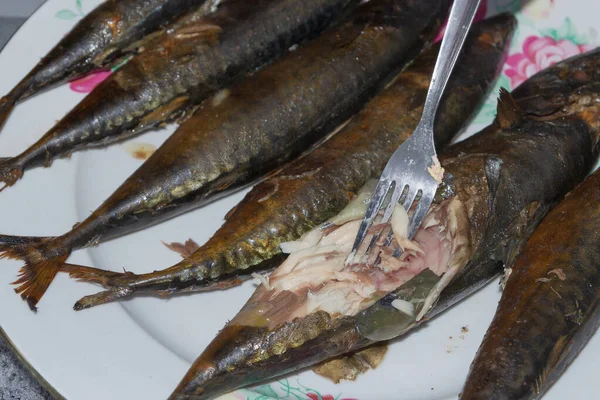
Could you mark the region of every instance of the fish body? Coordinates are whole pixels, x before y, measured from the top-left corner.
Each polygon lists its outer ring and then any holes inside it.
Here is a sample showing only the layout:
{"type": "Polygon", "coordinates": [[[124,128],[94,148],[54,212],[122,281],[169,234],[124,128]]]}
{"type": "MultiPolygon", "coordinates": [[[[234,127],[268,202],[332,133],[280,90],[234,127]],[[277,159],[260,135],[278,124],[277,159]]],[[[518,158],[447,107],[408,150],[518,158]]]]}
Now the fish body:
{"type": "Polygon", "coordinates": [[[133,58],[99,85],[39,140],[16,157],[0,160],[0,180],[9,186],[22,177],[25,170],[40,166],[50,166],[53,160],[89,146],[103,145],[181,118],[193,107],[220,89],[286,52],[289,47],[325,28],[350,5],[357,0],[228,0],[219,3],[213,12],[193,14],[146,44],[146,50],[133,58]]]}
{"type": "Polygon", "coordinates": [[[162,28],[179,17],[202,6],[207,0],[106,0],[84,17],[75,26],[8,94],[0,99],[0,126],[2,126],[17,102],[53,86],[81,76],[95,69],[105,67],[127,54],[136,52],[142,44],[145,37],[162,28]]]}
{"type": "MultiPolygon", "coordinates": [[[[590,97],[590,90],[597,96],[600,92],[586,84],[597,72],[599,51],[572,59],[529,79],[524,85],[534,85],[536,80],[554,76],[555,88],[563,86],[560,81],[574,83],[571,93],[559,93],[568,101],[548,113],[530,114],[535,98],[513,98],[504,89],[501,93],[496,121],[479,133],[440,154],[440,162],[445,171],[444,179],[433,205],[412,242],[401,240],[401,230],[394,227],[396,210],[392,219],[392,249],[377,241],[378,258],[365,264],[345,263],[364,213],[345,223],[317,231],[320,237],[293,254],[261,284],[243,308],[214,339],[196,361],[170,397],[174,400],[214,398],[236,388],[257,383],[402,334],[468,295],[499,274],[503,266],[511,267],[516,255],[548,209],[585,177],[598,154],[597,97],[590,97]],[[399,258],[393,257],[397,245],[404,250],[399,258]],[[422,287],[428,290],[423,299],[422,287]]],[[[408,217],[404,211],[404,233],[408,226],[408,217]]]]}
{"type": "MultiPolygon", "coordinates": [[[[447,6],[436,0],[405,0],[401,1],[375,0],[357,8],[338,26],[280,60],[228,89],[227,95],[206,102],[135,172],[87,219],[70,232],[58,238],[34,239],[31,245],[13,246],[14,238],[4,236],[6,254],[26,260],[19,290],[32,306],[38,301],[48,284],[47,274],[54,276],[71,250],[111,238],[180,214],[248,184],[304,151],[356,112],[389,77],[418,54],[439,25],[447,6]]],[[[176,276],[183,286],[205,285],[229,271],[197,265],[176,276]]],[[[306,7],[307,1],[294,1],[299,8],[306,7]]],[[[77,269],[77,276],[84,279],[84,271],[77,269]]],[[[279,0],[272,2],[279,6],[287,2],[279,0]]]]}
{"type": "MultiPolygon", "coordinates": [[[[598,227],[600,223],[600,172],[595,172],[569,194],[545,217],[520,253],[507,278],[498,309],[474,360],[461,395],[461,399],[512,400],[541,398],[547,390],[560,376],[589,340],[600,323],[599,303],[600,295],[600,249],[598,245],[598,227]]],[[[600,125],[600,107],[596,106],[596,123],[600,125]]],[[[597,93],[593,98],[597,105],[600,98],[597,93]]]]}

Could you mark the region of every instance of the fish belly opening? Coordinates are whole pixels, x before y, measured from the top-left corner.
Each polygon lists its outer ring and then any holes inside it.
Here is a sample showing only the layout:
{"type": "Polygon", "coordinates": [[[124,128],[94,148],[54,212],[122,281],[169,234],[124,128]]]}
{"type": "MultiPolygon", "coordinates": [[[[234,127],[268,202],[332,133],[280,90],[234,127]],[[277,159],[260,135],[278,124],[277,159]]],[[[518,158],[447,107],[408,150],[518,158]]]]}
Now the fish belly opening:
{"type": "MultiPolygon", "coordinates": [[[[432,206],[428,214],[412,240],[407,239],[409,216],[402,206],[397,206],[389,223],[373,225],[357,254],[362,254],[375,236],[375,243],[368,253],[349,262],[349,256],[370,196],[363,191],[344,211],[327,223],[305,234],[300,240],[282,244],[283,251],[289,253],[287,260],[268,277],[260,277],[261,284],[245,307],[230,323],[234,324],[267,327],[270,331],[289,321],[320,311],[325,311],[333,317],[354,316],[375,303],[389,293],[398,289],[416,277],[429,276],[426,295],[394,302],[393,306],[419,320],[433,304],[443,289],[466,263],[470,255],[469,236],[469,221],[465,207],[458,199],[452,198],[432,206]]],[[[418,290],[414,293],[424,293],[418,290]]]]}

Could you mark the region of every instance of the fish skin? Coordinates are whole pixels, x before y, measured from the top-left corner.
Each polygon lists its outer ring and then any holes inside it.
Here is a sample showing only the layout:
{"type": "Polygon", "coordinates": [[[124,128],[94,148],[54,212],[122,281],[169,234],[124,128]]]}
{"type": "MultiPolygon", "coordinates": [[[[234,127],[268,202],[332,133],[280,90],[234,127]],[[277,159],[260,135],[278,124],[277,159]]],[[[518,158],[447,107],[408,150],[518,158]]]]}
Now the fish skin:
{"type": "MultiPolygon", "coordinates": [[[[432,39],[448,3],[432,0],[404,0],[398,3],[387,0],[374,0],[357,9],[332,30],[229,89],[230,95],[216,104],[209,100],[159,148],[130,178],[86,220],[62,237],[50,239],[33,239],[30,246],[2,246],[2,242],[14,241],[6,237],[0,237],[0,248],[9,257],[15,257],[26,261],[17,289],[33,308],[60,268],[79,278],[104,281],[106,276],[114,277],[115,273],[83,268],[71,268],[65,265],[62,257],[73,249],[82,247],[153,224],[187,211],[248,184],[302,152],[356,112],[389,78],[420,52],[428,38],[432,39]]],[[[221,277],[230,272],[217,268],[207,271],[206,266],[193,266],[174,277],[188,287],[198,284],[215,288],[230,286],[230,282],[214,282],[213,277],[221,277]]],[[[107,298],[126,295],[128,289],[111,291],[107,298]]]]}
{"type": "Polygon", "coordinates": [[[127,54],[136,52],[143,43],[144,37],[162,28],[184,14],[201,6],[207,0],[107,0],[83,17],[67,35],[5,96],[0,99],[0,127],[3,125],[17,102],[25,99],[41,91],[81,76],[95,69],[106,67],[127,54]]]}
{"type": "MultiPolygon", "coordinates": [[[[600,296],[600,250],[598,246],[598,228],[600,221],[600,171],[597,171],[571,192],[544,218],[519,255],[507,279],[497,311],[473,362],[460,398],[464,400],[486,399],[495,400],[537,399],[542,397],[545,393],[560,376],[586,344],[600,324],[599,300],[600,296]]],[[[596,105],[596,121],[600,125],[600,106],[596,105]]],[[[597,105],[600,98],[597,93],[595,99],[597,105]]]]}
{"type": "MultiPolygon", "coordinates": [[[[471,228],[469,233],[472,255],[450,286],[453,290],[450,295],[444,295],[425,316],[427,320],[472,292],[500,273],[500,264],[511,266],[514,258],[544,214],[566,193],[583,180],[598,155],[597,141],[600,136],[600,128],[597,124],[596,104],[592,101],[582,111],[566,105],[557,112],[543,116],[523,114],[507,91],[502,91],[498,109],[498,116],[494,123],[479,133],[453,146],[440,155],[440,161],[447,173],[436,202],[451,198],[460,200],[467,210],[471,228]]],[[[251,316],[236,317],[222,330],[193,365],[171,396],[169,400],[208,399],[243,386],[254,384],[313,365],[329,358],[362,348],[374,343],[362,336],[357,325],[358,318],[374,307],[387,304],[393,297],[393,293],[354,317],[346,316],[334,317],[322,310],[283,324],[272,330],[256,315],[255,326],[236,324],[236,320],[251,321],[251,316]]],[[[569,79],[569,73],[580,73],[581,57],[566,61],[568,75],[558,75],[555,70],[542,72],[538,79],[549,73],[555,75],[555,79],[569,79]]],[[[584,82],[568,96],[575,104],[590,93],[584,82]]],[[[262,309],[253,296],[244,309],[247,314],[254,308],[262,309]]],[[[587,57],[597,61],[600,52],[594,52],[587,57]]],[[[528,109],[525,100],[522,108],[528,109]]],[[[537,80],[535,75],[528,82],[537,80]]]]}
{"type": "MultiPolygon", "coordinates": [[[[76,309],[85,308],[139,292],[156,292],[166,295],[178,292],[215,289],[213,284],[224,285],[223,281],[231,281],[232,285],[250,277],[252,272],[267,270],[279,264],[284,257],[279,248],[281,241],[294,240],[310,229],[336,214],[348,203],[351,193],[358,191],[367,180],[381,172],[389,156],[410,133],[418,122],[437,52],[431,51],[421,56],[418,61],[402,73],[394,85],[380,94],[355,117],[348,125],[317,149],[256,186],[237,207],[227,215],[227,221],[205,245],[176,265],[165,270],[141,275],[110,273],[88,269],[85,275],[81,275],[82,270],[71,271],[74,278],[83,277],[103,285],[110,292],[86,298],[76,304],[76,309]],[[207,279],[190,280],[194,266],[206,266],[216,272],[207,279]]],[[[449,85],[453,88],[444,99],[436,134],[440,145],[448,142],[476,107],[494,78],[514,24],[513,17],[505,15],[474,26],[475,44],[468,47],[465,57],[478,60],[477,70],[473,70],[474,63],[463,62],[449,85]]]]}
{"type": "Polygon", "coordinates": [[[133,58],[102,82],[39,140],[16,157],[0,160],[0,180],[10,187],[20,179],[26,170],[41,166],[49,167],[54,159],[67,156],[73,152],[90,147],[105,145],[182,118],[195,106],[220,89],[285,53],[290,46],[323,30],[357,0],[310,0],[302,2],[295,0],[228,0],[219,3],[215,12],[205,12],[203,7],[197,14],[187,17],[146,44],[146,50],[133,58]]]}
{"type": "Polygon", "coordinates": [[[600,255],[597,245],[597,230],[600,214],[597,206],[600,199],[600,173],[596,172],[572,192],[547,215],[520,254],[507,281],[498,309],[474,360],[461,395],[461,399],[540,399],[546,391],[560,376],[587,342],[600,323],[597,304],[600,294],[597,289],[600,285],[598,260],[600,255]],[[564,273],[564,282],[557,273],[550,272],[559,269],[564,273]]]}

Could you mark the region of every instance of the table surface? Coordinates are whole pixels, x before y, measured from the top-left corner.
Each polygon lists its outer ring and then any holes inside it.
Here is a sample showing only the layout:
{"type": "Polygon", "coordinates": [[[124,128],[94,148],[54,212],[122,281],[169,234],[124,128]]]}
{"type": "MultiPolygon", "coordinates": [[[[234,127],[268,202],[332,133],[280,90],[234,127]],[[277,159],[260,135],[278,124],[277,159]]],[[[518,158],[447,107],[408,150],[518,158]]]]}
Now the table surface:
{"type": "MultiPolygon", "coordinates": [[[[53,400],[53,397],[48,393],[31,373],[17,358],[11,347],[0,337],[0,400],[53,400]]],[[[10,13],[4,13],[3,4],[0,8],[0,48],[1,50],[13,34],[21,25],[25,20],[25,18],[13,17],[2,17],[10,13]]]]}

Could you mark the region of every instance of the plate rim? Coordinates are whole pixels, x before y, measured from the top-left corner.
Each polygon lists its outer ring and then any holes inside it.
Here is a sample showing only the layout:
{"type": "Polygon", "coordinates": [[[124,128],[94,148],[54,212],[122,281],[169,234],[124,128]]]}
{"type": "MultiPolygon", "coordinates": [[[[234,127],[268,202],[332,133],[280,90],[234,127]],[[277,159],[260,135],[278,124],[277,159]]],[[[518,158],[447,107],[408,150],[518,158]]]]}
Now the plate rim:
{"type": "MultiPolygon", "coordinates": [[[[31,363],[17,347],[0,324],[0,336],[6,345],[18,361],[45,390],[53,397],[57,400],[66,400],[66,398],[38,372],[31,363]]],[[[11,35],[2,48],[0,48],[0,55],[12,43],[14,38],[22,32],[22,30],[27,29],[30,22],[31,18],[48,5],[52,1],[44,0],[42,3],[35,7],[35,8],[28,17],[25,17],[22,23],[11,35]]]]}

